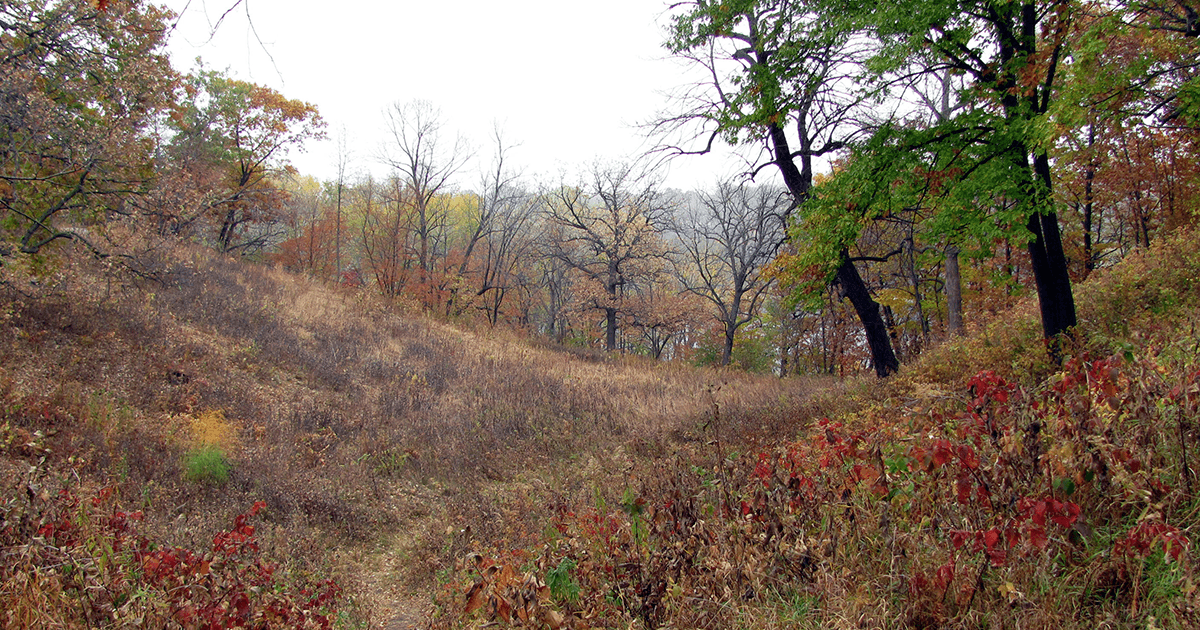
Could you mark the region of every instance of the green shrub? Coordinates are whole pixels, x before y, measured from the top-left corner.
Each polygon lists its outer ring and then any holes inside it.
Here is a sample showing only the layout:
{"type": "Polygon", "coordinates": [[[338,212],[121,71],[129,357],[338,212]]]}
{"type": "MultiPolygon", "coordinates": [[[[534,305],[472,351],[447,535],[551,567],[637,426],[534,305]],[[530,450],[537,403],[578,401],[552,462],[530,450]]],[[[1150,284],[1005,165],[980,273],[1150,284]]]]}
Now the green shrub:
{"type": "Polygon", "coordinates": [[[578,601],[580,594],[580,587],[570,574],[577,564],[572,559],[563,559],[557,566],[547,571],[546,583],[550,590],[552,596],[557,600],[572,603],[578,601]]]}
{"type": "Polygon", "coordinates": [[[190,450],[185,456],[184,476],[187,481],[217,485],[222,485],[229,480],[230,466],[225,453],[220,447],[213,445],[206,445],[198,449],[190,450]]]}

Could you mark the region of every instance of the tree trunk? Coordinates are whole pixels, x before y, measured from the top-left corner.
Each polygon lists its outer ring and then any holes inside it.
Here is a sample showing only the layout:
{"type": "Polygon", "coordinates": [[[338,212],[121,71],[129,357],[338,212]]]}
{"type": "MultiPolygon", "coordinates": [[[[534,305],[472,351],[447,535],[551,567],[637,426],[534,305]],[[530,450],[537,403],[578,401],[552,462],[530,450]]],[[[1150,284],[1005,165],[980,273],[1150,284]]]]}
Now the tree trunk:
{"type": "Polygon", "coordinates": [[[735,336],[735,328],[731,322],[725,322],[725,331],[720,366],[728,366],[731,361],[732,352],[735,336]]]}
{"type": "Polygon", "coordinates": [[[950,245],[945,249],[946,261],[946,267],[945,271],[946,281],[948,327],[951,336],[958,336],[964,334],[964,328],[962,316],[962,305],[961,276],[959,266],[959,248],[955,245],[950,245]]]}
{"type": "Polygon", "coordinates": [[[873,364],[878,377],[885,377],[897,371],[899,366],[890,341],[887,327],[881,315],[879,304],[872,299],[866,286],[855,266],[848,256],[848,252],[842,251],[842,262],[837,271],[836,279],[846,297],[850,300],[863,327],[872,356],[873,364]]]}
{"type": "MultiPolygon", "coordinates": [[[[884,377],[898,370],[898,363],[880,313],[879,304],[874,301],[853,263],[849,259],[848,252],[842,251],[842,263],[837,272],[837,281],[854,306],[864,330],[872,355],[872,361],[878,376],[884,377]]],[[[811,155],[801,154],[803,170],[797,167],[790,150],[783,127],[772,123],[768,128],[774,152],[774,161],[795,201],[797,206],[806,200],[812,187],[811,155]]]]}
{"type": "Polygon", "coordinates": [[[735,278],[732,302],[723,322],[725,331],[720,366],[730,365],[736,332],[739,325],[738,321],[744,292],[744,278],[740,277],[735,278]]]}
{"type": "Polygon", "coordinates": [[[610,307],[604,308],[606,320],[606,350],[610,352],[616,350],[617,316],[617,309],[610,307]]]}
{"type": "Polygon", "coordinates": [[[341,256],[342,240],[342,200],[343,188],[340,171],[337,186],[336,227],[335,254],[335,284],[339,286],[342,282],[342,260],[341,256]]]}
{"type": "Polygon", "coordinates": [[[219,250],[223,253],[229,252],[232,247],[232,242],[237,222],[237,209],[231,206],[224,218],[218,238],[219,246],[219,250]]]}
{"type": "MultiPolygon", "coordinates": [[[[1061,337],[1077,324],[1075,307],[1066,258],[1063,248],[1056,213],[1052,212],[1044,213],[1034,211],[1030,217],[1026,226],[1034,236],[1028,247],[1031,259],[1045,337],[1048,341],[1052,358],[1057,362],[1062,359],[1061,337]]],[[[1045,187],[1045,193],[1049,195],[1050,169],[1048,158],[1045,153],[1038,153],[1034,160],[1035,173],[1045,187]]]]}

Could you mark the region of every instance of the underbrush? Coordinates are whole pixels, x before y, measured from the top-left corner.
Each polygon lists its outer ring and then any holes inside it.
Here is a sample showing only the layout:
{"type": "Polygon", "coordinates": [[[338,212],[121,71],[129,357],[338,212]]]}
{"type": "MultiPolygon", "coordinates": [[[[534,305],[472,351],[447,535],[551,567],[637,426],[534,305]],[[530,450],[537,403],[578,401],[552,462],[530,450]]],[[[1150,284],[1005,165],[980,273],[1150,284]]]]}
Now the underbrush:
{"type": "Polygon", "coordinates": [[[971,379],[969,391],[899,410],[884,422],[821,421],[809,438],[744,453],[697,452],[695,459],[680,459],[667,475],[639,469],[616,506],[560,505],[538,545],[514,549],[495,548],[464,557],[439,597],[435,627],[471,627],[495,621],[539,627],[706,627],[1096,627],[1195,627],[1200,621],[1193,542],[1200,523],[1194,474],[1200,412],[1200,365],[1176,363],[1163,354],[1073,359],[1041,387],[1027,390],[986,371],[971,379]]]}
{"type": "Polygon", "coordinates": [[[310,583],[279,572],[279,567],[261,556],[252,519],[265,505],[260,501],[234,519],[233,526],[214,535],[210,546],[201,551],[159,545],[138,530],[145,513],[118,509],[112,487],[102,488],[91,498],[77,495],[78,488],[62,487],[52,492],[53,481],[35,467],[26,477],[25,496],[7,497],[0,506],[0,542],[5,554],[0,566],[0,601],[4,602],[2,622],[5,628],[88,627],[167,627],[202,628],[266,627],[331,628],[338,617],[340,589],[333,581],[310,583]]]}
{"type": "MultiPolygon", "coordinates": [[[[800,439],[766,440],[756,449],[730,436],[708,432],[664,460],[636,460],[614,490],[620,499],[562,501],[535,544],[476,546],[462,555],[435,599],[434,628],[482,627],[496,624],[546,628],[816,628],[839,627],[956,628],[961,627],[1200,628],[1200,597],[1194,545],[1200,522],[1200,481],[1195,474],[1200,443],[1200,358],[1193,324],[1200,318],[1194,284],[1200,273],[1193,235],[1183,232],[1079,289],[1081,326],[1061,365],[1053,365],[1039,341],[1035,313],[1019,309],[981,335],[947,344],[884,385],[848,384],[834,399],[806,410],[824,415],[800,439]]],[[[705,430],[720,426],[722,408],[713,404],[705,430]]]]}
{"type": "MultiPolygon", "coordinates": [[[[53,272],[30,281],[8,277],[0,285],[0,423],[0,480],[13,501],[24,496],[23,475],[30,465],[57,475],[76,498],[87,496],[84,487],[111,487],[106,509],[137,515],[136,535],[161,547],[202,550],[249,506],[259,505],[255,535],[261,555],[298,583],[337,580],[343,626],[387,621],[397,600],[425,602],[436,575],[445,575],[468,546],[482,544],[526,545],[536,541],[555,504],[590,497],[612,502],[612,487],[634,461],[670,458],[677,447],[708,439],[702,416],[713,404],[723,407],[725,433],[776,437],[793,433],[806,395],[826,385],[618,359],[595,361],[499,335],[463,331],[428,320],[384,299],[320,286],[271,268],[249,265],[195,248],[180,246],[141,265],[154,272],[131,278],[85,258],[64,258],[53,272]]],[[[3,553],[12,554],[35,539],[36,527],[5,540],[3,553]]],[[[105,618],[78,617],[85,608],[72,604],[75,626],[114,625],[105,618]]],[[[131,590],[146,576],[128,569],[131,590]]],[[[111,543],[84,543],[89,552],[111,543]]]]}
{"type": "MultiPolygon", "coordinates": [[[[1139,346],[1152,346],[1161,342],[1146,338],[1181,337],[1199,340],[1200,274],[1200,234],[1193,228],[1179,228],[1147,248],[1135,251],[1113,267],[1094,271],[1088,281],[1073,286],[1079,323],[1074,333],[1075,341],[1067,347],[1067,352],[1085,351],[1096,356],[1106,356],[1139,346]]],[[[981,324],[976,334],[951,340],[927,352],[912,366],[906,366],[904,373],[915,381],[943,386],[963,387],[971,376],[985,370],[993,371],[1008,380],[1027,386],[1038,384],[1055,371],[1043,341],[1035,301],[1025,301],[993,321],[981,324]]],[[[1200,355],[1200,345],[1177,349],[1200,355]]]]}

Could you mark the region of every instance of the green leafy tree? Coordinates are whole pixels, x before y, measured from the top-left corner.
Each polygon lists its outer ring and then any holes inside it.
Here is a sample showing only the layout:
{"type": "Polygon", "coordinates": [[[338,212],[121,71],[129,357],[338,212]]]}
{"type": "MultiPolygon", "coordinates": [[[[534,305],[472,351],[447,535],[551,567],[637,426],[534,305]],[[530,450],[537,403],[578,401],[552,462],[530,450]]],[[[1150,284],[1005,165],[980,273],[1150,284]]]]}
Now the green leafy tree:
{"type": "Polygon", "coordinates": [[[837,28],[871,36],[879,47],[867,63],[872,79],[886,86],[887,94],[900,100],[914,79],[948,72],[965,78],[965,89],[958,94],[964,108],[930,126],[897,118],[880,127],[870,142],[860,145],[850,165],[824,199],[829,212],[849,204],[873,216],[933,197],[937,211],[926,226],[937,234],[967,230],[983,238],[1007,237],[1027,240],[1046,339],[1057,339],[1076,324],[1074,300],[1056,212],[1050,153],[1054,137],[1050,116],[1060,84],[1061,68],[1070,53],[1069,35],[1078,7],[1067,0],[930,0],[922,2],[821,2],[818,9],[837,23],[837,28]]]}
{"type": "MultiPolygon", "coordinates": [[[[854,80],[859,61],[867,52],[853,30],[834,28],[816,4],[778,0],[740,0],[724,2],[701,0],[680,5],[666,47],[704,69],[711,79],[678,98],[681,113],[661,119],[655,130],[676,140],[665,149],[676,154],[707,153],[718,139],[731,143],[761,143],[768,155],[751,169],[754,174],[769,164],[777,168],[796,205],[807,203],[813,187],[814,161],[842,150],[863,128],[856,119],[868,113],[862,91],[854,80]]],[[[832,238],[822,268],[828,271],[820,280],[837,284],[842,295],[852,303],[859,318],[877,375],[884,377],[899,368],[881,312],[849,253],[854,240],[832,238]]],[[[843,231],[830,236],[853,236],[843,231]]]]}

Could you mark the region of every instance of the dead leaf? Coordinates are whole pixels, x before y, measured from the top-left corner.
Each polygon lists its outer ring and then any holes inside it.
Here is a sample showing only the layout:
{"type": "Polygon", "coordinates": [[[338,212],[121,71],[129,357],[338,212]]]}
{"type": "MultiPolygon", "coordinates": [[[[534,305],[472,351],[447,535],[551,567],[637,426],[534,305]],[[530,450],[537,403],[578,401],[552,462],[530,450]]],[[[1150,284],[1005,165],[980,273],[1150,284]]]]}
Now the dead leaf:
{"type": "Polygon", "coordinates": [[[467,594],[467,601],[465,613],[469,614],[483,605],[484,599],[484,586],[482,582],[476,582],[469,590],[467,594]]]}
{"type": "Polygon", "coordinates": [[[505,598],[497,598],[496,603],[496,612],[505,622],[510,623],[512,622],[512,606],[505,598]]]}

